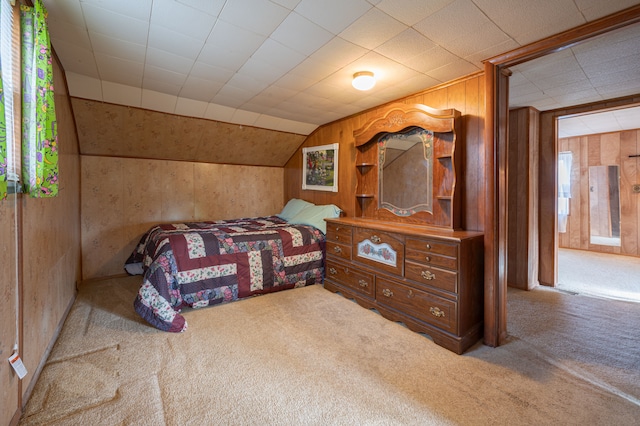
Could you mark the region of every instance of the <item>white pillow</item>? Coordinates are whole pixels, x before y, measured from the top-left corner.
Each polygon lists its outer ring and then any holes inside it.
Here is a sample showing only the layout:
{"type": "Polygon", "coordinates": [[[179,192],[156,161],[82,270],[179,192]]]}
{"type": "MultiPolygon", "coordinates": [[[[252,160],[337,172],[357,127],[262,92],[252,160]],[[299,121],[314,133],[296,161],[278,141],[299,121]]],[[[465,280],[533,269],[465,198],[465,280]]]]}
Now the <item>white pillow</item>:
{"type": "Polygon", "coordinates": [[[288,221],[302,210],[307,207],[313,206],[314,204],[300,199],[292,198],[288,202],[280,213],[276,215],[282,219],[288,221]]]}
{"type": "Polygon", "coordinates": [[[305,208],[297,214],[287,221],[291,224],[302,224],[314,226],[319,229],[326,235],[326,225],[325,218],[336,218],[340,216],[341,210],[336,206],[332,204],[327,205],[313,205],[305,208]]]}

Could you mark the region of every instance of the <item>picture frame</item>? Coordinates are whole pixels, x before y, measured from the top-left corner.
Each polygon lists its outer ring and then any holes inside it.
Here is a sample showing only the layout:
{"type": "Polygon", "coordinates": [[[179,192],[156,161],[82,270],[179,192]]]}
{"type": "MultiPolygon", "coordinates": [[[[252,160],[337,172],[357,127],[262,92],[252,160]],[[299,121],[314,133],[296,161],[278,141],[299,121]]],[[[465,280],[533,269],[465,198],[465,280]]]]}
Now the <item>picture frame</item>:
{"type": "Polygon", "coordinates": [[[302,190],[316,190],[323,191],[338,192],[338,161],[339,143],[303,148],[303,165],[302,190]]]}

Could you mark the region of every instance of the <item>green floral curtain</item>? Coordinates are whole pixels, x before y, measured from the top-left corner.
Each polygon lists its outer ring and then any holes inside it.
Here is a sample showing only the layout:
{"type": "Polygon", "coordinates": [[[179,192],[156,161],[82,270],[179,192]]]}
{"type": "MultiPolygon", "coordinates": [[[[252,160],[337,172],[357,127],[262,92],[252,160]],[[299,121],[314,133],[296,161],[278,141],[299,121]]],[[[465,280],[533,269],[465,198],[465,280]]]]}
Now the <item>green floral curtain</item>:
{"type": "Polygon", "coordinates": [[[34,7],[21,5],[22,51],[22,92],[23,96],[22,107],[22,178],[25,192],[32,197],[52,197],[58,194],[58,165],[57,128],[54,99],[52,60],[50,40],[46,22],[47,12],[41,0],[34,0],[34,7]]]}
{"type": "Polygon", "coordinates": [[[0,60],[0,200],[4,200],[7,196],[7,178],[8,172],[7,149],[6,124],[4,101],[4,95],[1,68],[1,58],[0,60]]]}

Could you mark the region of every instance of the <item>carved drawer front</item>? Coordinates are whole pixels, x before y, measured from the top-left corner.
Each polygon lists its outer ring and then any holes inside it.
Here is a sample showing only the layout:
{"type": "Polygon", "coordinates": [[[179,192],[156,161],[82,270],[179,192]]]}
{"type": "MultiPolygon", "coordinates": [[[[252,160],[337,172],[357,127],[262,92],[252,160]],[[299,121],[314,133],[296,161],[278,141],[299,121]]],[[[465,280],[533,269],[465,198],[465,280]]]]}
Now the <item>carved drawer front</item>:
{"type": "Polygon", "coordinates": [[[397,282],[378,277],[376,285],[376,299],[378,303],[385,304],[422,321],[429,323],[449,332],[453,333],[457,333],[457,306],[455,302],[436,296],[425,291],[419,290],[397,282]]]}
{"type": "Polygon", "coordinates": [[[346,260],[351,260],[351,246],[347,245],[340,244],[333,242],[327,241],[326,247],[326,251],[327,255],[331,255],[336,256],[342,258],[346,260]]]}
{"type": "Polygon", "coordinates": [[[346,266],[340,263],[331,260],[327,260],[326,267],[326,277],[340,284],[372,297],[374,296],[374,277],[373,275],[354,268],[350,266],[346,266]]]}
{"type": "Polygon", "coordinates": [[[437,268],[433,268],[428,266],[411,262],[405,262],[405,277],[409,279],[435,287],[449,292],[456,293],[458,292],[458,273],[437,268]]]}
{"type": "Polygon", "coordinates": [[[357,260],[373,267],[387,271],[397,275],[402,276],[403,272],[404,258],[404,244],[402,238],[394,234],[370,229],[360,228],[356,228],[354,232],[352,248],[352,259],[357,260]]]}
{"type": "Polygon", "coordinates": [[[336,242],[347,245],[351,245],[352,241],[352,228],[348,226],[339,225],[331,223],[327,223],[327,242],[336,242]]]}
{"type": "Polygon", "coordinates": [[[407,251],[420,252],[424,253],[426,255],[438,255],[450,257],[457,259],[458,257],[458,245],[441,241],[424,239],[426,240],[421,240],[414,238],[407,238],[407,251]]]}

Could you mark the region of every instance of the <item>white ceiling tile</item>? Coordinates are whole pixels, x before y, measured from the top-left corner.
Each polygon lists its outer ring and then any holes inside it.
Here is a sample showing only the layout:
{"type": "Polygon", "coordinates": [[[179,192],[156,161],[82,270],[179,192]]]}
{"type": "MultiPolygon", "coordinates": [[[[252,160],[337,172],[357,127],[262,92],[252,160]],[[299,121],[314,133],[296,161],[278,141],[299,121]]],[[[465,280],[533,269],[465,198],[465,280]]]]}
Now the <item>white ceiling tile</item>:
{"type": "Polygon", "coordinates": [[[275,68],[280,70],[283,74],[292,69],[304,60],[305,56],[271,39],[267,39],[253,55],[252,58],[270,65],[275,68]]]}
{"type": "Polygon", "coordinates": [[[61,25],[52,25],[49,32],[51,40],[59,40],[70,43],[82,48],[91,49],[91,42],[85,26],[78,26],[71,24],[65,24],[61,25]]]}
{"type": "Polygon", "coordinates": [[[178,2],[186,5],[212,16],[218,16],[223,7],[227,0],[175,0],[178,2]]]}
{"type": "Polygon", "coordinates": [[[270,38],[277,41],[283,45],[287,46],[300,53],[307,56],[313,53],[333,37],[331,33],[296,13],[290,13],[276,30],[271,34],[270,38]]]}
{"type": "Polygon", "coordinates": [[[138,63],[120,60],[120,59],[111,57],[98,55],[98,62],[101,68],[100,73],[102,80],[136,87],[140,87],[142,83],[143,72],[142,65],[138,63]],[[109,65],[102,66],[102,61],[108,61],[109,65]]]}
{"type": "Polygon", "coordinates": [[[378,9],[373,8],[339,34],[341,38],[368,49],[374,49],[389,39],[399,34],[408,27],[378,9]]]}
{"type": "Polygon", "coordinates": [[[340,33],[373,7],[364,0],[351,0],[347,1],[341,0],[325,0],[321,1],[313,0],[302,0],[295,9],[296,12],[319,25],[334,34],[340,33]]]}
{"type": "Polygon", "coordinates": [[[85,23],[81,5],[79,0],[43,0],[43,3],[49,14],[48,24],[53,27],[62,25],[63,22],[79,27],[85,27],[85,23]]]}
{"type": "Polygon", "coordinates": [[[75,73],[97,78],[99,77],[98,70],[96,65],[94,53],[92,50],[77,46],[61,40],[52,40],[52,45],[56,53],[60,59],[64,64],[65,72],[75,72],[75,73]]]}
{"type": "Polygon", "coordinates": [[[147,108],[152,110],[170,113],[174,113],[177,101],[177,96],[174,96],[154,91],[153,90],[143,89],[142,94],[142,99],[141,108],[147,108]]]}
{"type": "Polygon", "coordinates": [[[231,119],[233,123],[248,125],[253,126],[256,121],[259,117],[258,113],[242,110],[236,110],[233,115],[231,119]]]}
{"type": "Polygon", "coordinates": [[[322,80],[340,69],[340,67],[331,65],[315,59],[315,57],[309,57],[290,71],[290,74],[303,76],[316,81],[322,80]]]}
{"type": "Polygon", "coordinates": [[[133,2],[130,0],[81,0],[82,5],[93,5],[109,11],[128,16],[136,19],[149,21],[150,20],[152,0],[137,0],[133,2]]]}
{"type": "Polygon", "coordinates": [[[492,22],[485,22],[480,24],[479,28],[469,32],[460,31],[460,37],[446,41],[440,45],[456,55],[464,58],[472,55],[480,51],[483,51],[493,46],[513,40],[492,22]]]}
{"type": "Polygon", "coordinates": [[[618,11],[638,4],[637,0],[618,0],[612,1],[590,0],[576,0],[576,5],[588,21],[591,21],[609,15],[618,11]]]}
{"type": "Polygon", "coordinates": [[[200,53],[204,44],[204,40],[190,37],[182,33],[155,24],[151,24],[149,34],[148,43],[148,47],[157,49],[167,51],[179,56],[195,60],[200,53]]]}
{"type": "Polygon", "coordinates": [[[439,46],[436,46],[427,50],[415,57],[405,60],[404,63],[409,67],[419,72],[428,73],[428,72],[444,66],[453,62],[458,59],[455,55],[439,46]]]}
{"type": "Polygon", "coordinates": [[[308,57],[314,61],[324,62],[335,67],[342,67],[365,55],[369,51],[366,49],[352,43],[339,37],[335,37],[311,55],[308,57]]]}
{"type": "Polygon", "coordinates": [[[300,3],[301,0],[271,0],[272,2],[284,7],[290,10],[294,10],[296,6],[300,3]]]}
{"type": "Polygon", "coordinates": [[[228,81],[235,73],[234,71],[227,69],[213,66],[196,61],[191,69],[190,76],[204,80],[209,80],[218,84],[222,84],[228,81]]]}
{"type": "Polygon", "coordinates": [[[274,83],[277,87],[281,87],[287,90],[300,91],[305,89],[313,85],[316,81],[312,79],[305,76],[288,73],[274,83]]]}
{"type": "Polygon", "coordinates": [[[431,0],[427,1],[423,0],[382,0],[377,5],[377,7],[392,17],[409,26],[413,25],[431,15],[454,1],[455,0],[431,0]]]}
{"type": "MultiPolygon", "coordinates": [[[[576,6],[574,0],[563,0],[545,1],[543,8],[539,2],[533,2],[529,0],[511,0],[507,8],[503,2],[492,0],[474,0],[475,5],[493,22],[511,37],[523,45],[561,32],[585,23],[585,19],[576,6]]],[[[471,0],[463,0],[468,4],[471,0]]]]}
{"type": "Polygon", "coordinates": [[[181,89],[181,85],[173,84],[169,82],[160,80],[156,80],[151,78],[145,77],[143,81],[142,86],[143,90],[147,90],[165,94],[173,96],[177,98],[181,89]]]}
{"type": "Polygon", "coordinates": [[[458,76],[471,74],[480,70],[479,68],[472,64],[462,59],[457,60],[444,66],[428,72],[428,75],[441,82],[446,82],[454,79],[458,77],[458,76]]]}
{"type": "Polygon", "coordinates": [[[146,45],[149,27],[149,22],[143,20],[137,19],[86,3],[82,3],[86,23],[89,27],[91,32],[96,32],[117,39],[125,39],[131,43],[146,45]]]}
{"type": "Polygon", "coordinates": [[[374,49],[377,52],[387,57],[400,62],[406,61],[422,54],[427,50],[436,46],[433,42],[412,28],[409,28],[374,49]]]}
{"type": "Polygon", "coordinates": [[[194,60],[174,54],[170,52],[153,48],[148,48],[145,60],[147,66],[151,65],[157,68],[163,68],[168,71],[185,75],[189,73],[195,62],[194,60]]]}
{"type": "Polygon", "coordinates": [[[182,86],[178,96],[185,98],[206,102],[209,102],[223,86],[224,84],[209,80],[198,78],[190,75],[182,86]]]}
{"type": "Polygon", "coordinates": [[[228,1],[219,16],[219,19],[250,31],[264,36],[268,36],[275,30],[291,11],[284,7],[270,2],[258,0],[245,0],[241,2],[228,1]]]}
{"type": "Polygon", "coordinates": [[[139,107],[141,106],[142,98],[142,90],[138,85],[137,87],[105,81],[102,82],[103,100],[106,102],[130,106],[139,107]]]}
{"type": "Polygon", "coordinates": [[[178,97],[175,110],[175,114],[191,117],[196,117],[203,118],[208,105],[208,102],[199,101],[191,99],[186,98],[178,97]]]}
{"type": "Polygon", "coordinates": [[[249,101],[254,96],[253,92],[236,87],[226,85],[220,89],[214,97],[212,101],[223,105],[228,105],[235,108],[239,108],[243,104],[249,101]]]}
{"type": "Polygon", "coordinates": [[[206,40],[210,33],[216,21],[215,17],[186,5],[172,0],[154,0],[151,17],[151,23],[157,25],[168,28],[192,38],[199,40],[206,40]]]}
{"type": "Polygon", "coordinates": [[[97,100],[102,100],[102,87],[101,80],[81,74],[66,71],[65,74],[70,95],[76,97],[97,100]]]}
{"type": "Polygon", "coordinates": [[[213,103],[209,103],[205,112],[205,118],[226,122],[230,122],[231,119],[235,111],[235,108],[220,105],[213,103]]]}
{"type": "Polygon", "coordinates": [[[181,87],[186,80],[187,74],[175,72],[164,68],[158,67],[148,64],[144,65],[144,79],[150,79],[176,86],[181,87]]]}
{"type": "Polygon", "coordinates": [[[146,51],[146,46],[132,43],[119,39],[112,38],[98,33],[90,33],[91,43],[95,52],[127,60],[139,62],[144,62],[146,51]]]}
{"type": "Polygon", "coordinates": [[[270,84],[263,81],[250,76],[251,75],[244,75],[240,73],[236,73],[225,85],[228,86],[241,89],[246,91],[253,92],[260,92],[268,87],[270,84]]]}

